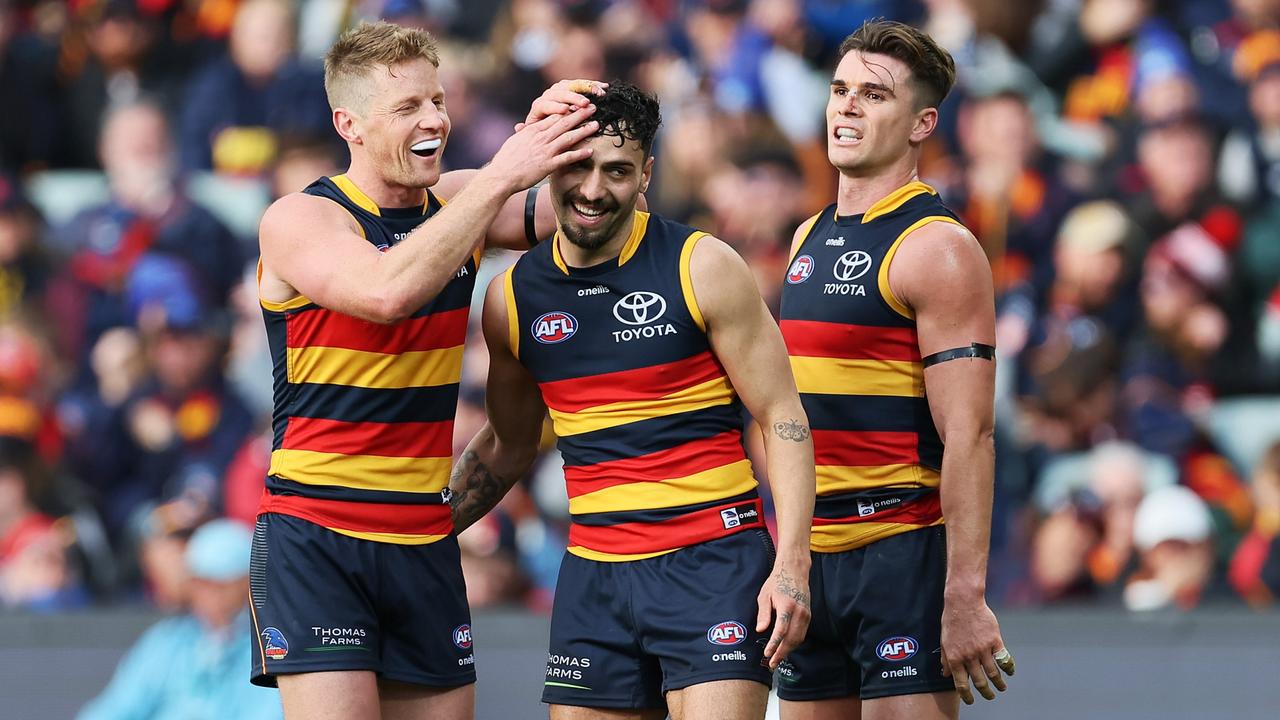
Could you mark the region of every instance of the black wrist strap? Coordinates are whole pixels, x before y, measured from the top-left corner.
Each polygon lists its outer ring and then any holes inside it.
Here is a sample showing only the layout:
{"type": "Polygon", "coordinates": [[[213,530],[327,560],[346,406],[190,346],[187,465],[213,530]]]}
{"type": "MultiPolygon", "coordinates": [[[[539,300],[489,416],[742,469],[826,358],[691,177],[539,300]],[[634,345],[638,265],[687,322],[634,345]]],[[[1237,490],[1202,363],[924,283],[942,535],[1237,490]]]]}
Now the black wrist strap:
{"type": "Polygon", "coordinates": [[[966,347],[953,348],[935,353],[922,358],[922,363],[924,368],[944,362],[958,359],[975,358],[994,360],[995,356],[995,350],[994,346],[978,343],[973,343],[966,347]]]}
{"type": "Polygon", "coordinates": [[[528,189],[526,193],[524,220],[526,239],[530,248],[534,247],[539,243],[539,239],[536,234],[535,223],[535,216],[536,204],[539,186],[535,186],[528,189]]]}

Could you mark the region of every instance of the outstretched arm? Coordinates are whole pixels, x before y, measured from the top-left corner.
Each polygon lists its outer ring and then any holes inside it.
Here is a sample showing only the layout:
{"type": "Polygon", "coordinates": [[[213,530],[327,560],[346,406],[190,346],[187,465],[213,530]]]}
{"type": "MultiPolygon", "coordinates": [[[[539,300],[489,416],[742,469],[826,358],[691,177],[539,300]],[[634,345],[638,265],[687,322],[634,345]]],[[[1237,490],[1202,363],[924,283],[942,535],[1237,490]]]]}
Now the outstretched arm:
{"type": "Polygon", "coordinates": [[[394,322],[407,317],[442,290],[483,238],[491,222],[512,194],[541,180],[553,170],[589,157],[590,149],[574,147],[596,130],[591,108],[582,108],[568,115],[550,117],[529,125],[508,139],[489,165],[474,174],[447,206],[395,246],[381,253],[362,237],[359,226],[340,208],[328,200],[298,193],[280,199],[267,210],[260,225],[262,272],[260,291],[264,300],[284,303],[300,295],[328,309],[375,322],[394,322]]]}
{"type": "Polygon", "coordinates": [[[1006,684],[993,657],[1005,648],[995,616],[986,604],[985,591],[993,494],[994,448],[993,442],[994,356],[986,349],[994,346],[994,296],[990,267],[978,242],[961,226],[936,221],[919,229],[903,242],[889,269],[891,292],[915,314],[920,352],[926,359],[924,381],[931,413],[944,445],[941,475],[941,502],[947,529],[947,571],[942,628],[943,664],[966,703],[974,702],[969,681],[988,699],[996,697],[992,685],[1003,692],[1006,684]],[[928,357],[943,352],[932,365],[928,357]]]}
{"type": "Polygon", "coordinates": [[[451,501],[455,530],[460,533],[493,508],[518,480],[526,474],[536,458],[543,420],[546,410],[536,383],[514,355],[510,346],[504,285],[506,273],[494,278],[487,291],[483,311],[482,324],[490,358],[486,397],[489,421],[471,441],[455,465],[450,481],[451,501]]]}
{"type": "Polygon", "coordinates": [[[764,431],[766,460],[778,524],[778,553],[773,572],[760,592],[757,630],[767,629],[771,614],[775,614],[774,631],[764,651],[772,669],[805,637],[810,616],[809,579],[810,562],[809,543],[816,485],[812,442],[807,419],[797,392],[780,330],[765,306],[746,263],[730,247],[712,236],[702,237],[692,252],[690,271],[696,302],[705,322],[712,348],[746,407],[764,431]]]}

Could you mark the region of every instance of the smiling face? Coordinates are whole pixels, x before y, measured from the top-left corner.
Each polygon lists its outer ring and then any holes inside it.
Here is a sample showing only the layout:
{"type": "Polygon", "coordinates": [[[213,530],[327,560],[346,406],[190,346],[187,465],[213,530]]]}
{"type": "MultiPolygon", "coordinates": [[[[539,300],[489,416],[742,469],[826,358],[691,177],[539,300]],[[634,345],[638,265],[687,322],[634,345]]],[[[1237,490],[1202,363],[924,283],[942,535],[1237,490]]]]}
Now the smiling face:
{"type": "Polygon", "coordinates": [[[917,97],[909,69],[904,63],[887,55],[851,51],[844,56],[833,75],[827,107],[828,159],[842,174],[856,176],[874,175],[909,158],[932,132],[937,122],[937,108],[916,109],[917,97]]]}
{"type": "Polygon", "coordinates": [[[562,232],[569,241],[583,249],[595,250],[619,238],[627,229],[639,195],[647,187],[652,170],[653,158],[649,157],[639,142],[614,135],[597,135],[584,141],[578,147],[591,147],[594,153],[585,160],[557,171],[551,175],[552,200],[562,232]]]}
{"type": "Polygon", "coordinates": [[[411,188],[426,188],[437,183],[441,172],[440,158],[450,129],[450,122],[446,111],[444,91],[436,67],[426,59],[414,59],[386,67],[377,67],[369,75],[369,94],[359,102],[360,107],[335,109],[335,121],[341,134],[352,146],[353,160],[361,152],[388,185],[411,188]]]}

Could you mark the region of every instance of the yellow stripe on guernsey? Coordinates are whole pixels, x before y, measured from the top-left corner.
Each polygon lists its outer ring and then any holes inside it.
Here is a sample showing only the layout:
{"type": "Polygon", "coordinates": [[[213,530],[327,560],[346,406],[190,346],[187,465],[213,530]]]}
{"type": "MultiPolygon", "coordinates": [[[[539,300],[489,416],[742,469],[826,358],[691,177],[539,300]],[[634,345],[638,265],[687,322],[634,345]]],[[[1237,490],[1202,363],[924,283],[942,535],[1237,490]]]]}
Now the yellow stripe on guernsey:
{"type": "Polygon", "coordinates": [[[269,473],[308,485],[339,486],[354,489],[429,493],[440,492],[446,483],[452,464],[451,457],[398,457],[367,455],[353,455],[294,449],[277,449],[272,452],[269,473]]]}
{"type": "Polygon", "coordinates": [[[691,258],[698,241],[708,233],[699,231],[690,234],[686,239],[682,248],[679,264],[679,270],[682,293],[689,311],[696,325],[704,332],[706,331],[706,323],[697,302],[691,275],[691,258]]]}
{"type": "Polygon", "coordinates": [[[387,354],[328,347],[288,348],[287,353],[288,379],[290,383],[330,384],[355,387],[387,389],[440,386],[459,382],[463,355],[463,345],[448,348],[393,354],[387,354]]]}
{"type": "Polygon", "coordinates": [[[940,474],[936,471],[917,464],[888,464],[890,465],[852,466],[820,465],[816,466],[817,485],[822,489],[822,495],[842,494],[848,492],[899,486],[908,487],[938,487],[940,483],[940,474]]]}
{"type": "Polygon", "coordinates": [[[903,397],[924,397],[923,369],[921,364],[909,361],[898,361],[791,356],[790,361],[799,393],[816,394],[896,396],[903,397]]]}
{"type": "Polygon", "coordinates": [[[657,482],[632,482],[605,488],[570,499],[569,510],[571,514],[642,510],[683,506],[709,502],[745,493],[757,486],[749,460],[743,460],[683,477],[667,479],[657,482]]]}
{"type": "Polygon", "coordinates": [[[555,432],[561,438],[615,427],[658,417],[704,409],[733,402],[736,396],[728,377],[720,377],[670,394],[660,398],[619,402],[596,406],[572,413],[549,409],[555,432]]]}
{"type": "Polygon", "coordinates": [[[900,315],[907,319],[914,320],[915,316],[913,311],[893,293],[889,280],[889,268],[893,259],[905,238],[918,229],[934,222],[943,222],[964,227],[961,223],[953,218],[943,215],[924,217],[914,223],[901,233],[887,251],[878,273],[877,284],[882,297],[891,308],[900,315]]]}
{"type": "Polygon", "coordinates": [[[436,542],[448,536],[446,535],[419,535],[354,531],[331,527],[326,529],[344,535],[358,539],[402,545],[422,545],[436,542]]]}
{"type": "Polygon", "coordinates": [[[945,524],[942,517],[934,522],[924,525],[901,523],[866,522],[834,525],[816,525],[812,526],[810,543],[812,548],[821,552],[839,552],[860,547],[876,541],[924,527],[930,527],[945,524]]]}

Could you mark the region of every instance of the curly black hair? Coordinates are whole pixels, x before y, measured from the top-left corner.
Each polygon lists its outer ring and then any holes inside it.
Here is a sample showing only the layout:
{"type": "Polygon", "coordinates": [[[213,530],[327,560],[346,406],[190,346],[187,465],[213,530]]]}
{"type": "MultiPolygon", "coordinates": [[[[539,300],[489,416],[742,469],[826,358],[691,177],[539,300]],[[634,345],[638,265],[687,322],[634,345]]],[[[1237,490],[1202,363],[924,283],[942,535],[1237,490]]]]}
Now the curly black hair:
{"type": "Polygon", "coordinates": [[[656,133],[661,123],[660,107],[656,97],[645,92],[633,84],[619,80],[610,81],[605,94],[591,98],[597,109],[593,117],[600,125],[596,136],[604,135],[619,138],[619,147],[626,139],[640,143],[646,157],[650,155],[656,133]]]}

